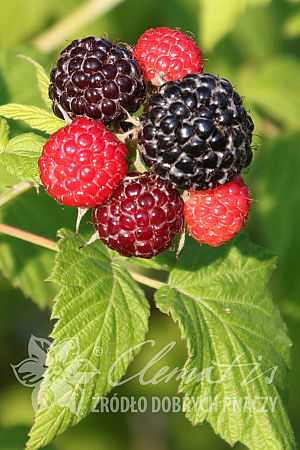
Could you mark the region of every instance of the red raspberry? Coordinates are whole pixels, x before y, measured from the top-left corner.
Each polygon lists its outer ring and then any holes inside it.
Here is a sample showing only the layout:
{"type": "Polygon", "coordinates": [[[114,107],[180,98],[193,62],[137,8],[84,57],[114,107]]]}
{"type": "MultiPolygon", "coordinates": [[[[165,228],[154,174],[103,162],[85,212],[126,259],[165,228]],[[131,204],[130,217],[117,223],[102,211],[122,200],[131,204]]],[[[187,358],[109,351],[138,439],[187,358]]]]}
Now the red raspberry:
{"type": "Polygon", "coordinates": [[[45,145],[38,163],[41,181],[49,194],[61,203],[69,206],[84,207],[93,207],[103,202],[105,198],[109,196],[120,181],[126,174],[127,167],[124,159],[127,153],[125,145],[117,140],[101,122],[84,118],[78,118],[68,125],[54,133],[45,145]]]}
{"type": "Polygon", "coordinates": [[[139,174],[131,173],[123,180],[108,199],[101,205],[96,207],[93,212],[93,221],[101,239],[107,246],[125,256],[134,256],[142,258],[150,258],[166,250],[170,245],[175,235],[183,228],[183,201],[176,191],[167,187],[152,173],[139,174]]]}
{"type": "Polygon", "coordinates": [[[184,213],[189,230],[191,235],[201,243],[205,243],[214,247],[222,245],[224,242],[229,240],[239,231],[246,221],[251,204],[251,200],[248,187],[243,180],[241,176],[238,175],[231,181],[215,188],[204,191],[190,191],[191,194],[184,207],[184,213]]]}
{"type": "Polygon", "coordinates": [[[147,81],[151,81],[156,77],[162,77],[168,81],[181,79],[186,75],[192,73],[202,73],[203,70],[202,55],[201,51],[193,40],[181,32],[164,27],[153,29],[147,30],[139,39],[137,44],[134,50],[135,56],[144,71],[144,75],[147,81]]]}

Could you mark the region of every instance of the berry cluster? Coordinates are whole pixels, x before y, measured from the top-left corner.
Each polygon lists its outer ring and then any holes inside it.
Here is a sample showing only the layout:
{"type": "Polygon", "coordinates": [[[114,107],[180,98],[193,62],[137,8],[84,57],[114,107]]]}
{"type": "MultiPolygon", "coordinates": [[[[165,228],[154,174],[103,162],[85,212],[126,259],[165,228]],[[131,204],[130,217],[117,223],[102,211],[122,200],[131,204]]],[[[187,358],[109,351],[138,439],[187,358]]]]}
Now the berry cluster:
{"type": "Polygon", "coordinates": [[[39,163],[41,181],[49,194],[62,204],[84,208],[93,207],[93,220],[97,235],[107,246],[123,255],[150,258],[168,249],[177,233],[187,230],[199,242],[217,246],[232,238],[246,221],[251,201],[248,188],[239,174],[252,160],[251,146],[253,123],[243,106],[241,98],[228,80],[203,72],[202,54],[194,40],[179,31],[163,27],[146,31],[139,39],[134,49],[124,48],[103,38],[90,37],[73,41],[62,53],[51,73],[49,91],[54,113],[67,121],[67,125],[52,135],[44,147],[39,163]],[[125,145],[130,136],[130,148],[135,147],[151,172],[127,172],[127,149],[125,145]],[[140,120],[129,116],[143,106],[144,111],[140,120]],[[150,93],[146,100],[146,87],[150,93]],[[125,120],[127,132],[123,134],[125,120]]]}

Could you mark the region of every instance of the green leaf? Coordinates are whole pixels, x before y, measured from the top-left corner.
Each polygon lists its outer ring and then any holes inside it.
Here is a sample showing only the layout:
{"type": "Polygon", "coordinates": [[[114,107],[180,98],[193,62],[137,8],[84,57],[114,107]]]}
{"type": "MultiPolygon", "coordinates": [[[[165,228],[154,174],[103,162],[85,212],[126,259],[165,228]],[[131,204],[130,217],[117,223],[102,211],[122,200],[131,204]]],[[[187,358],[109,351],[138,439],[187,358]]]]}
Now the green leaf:
{"type": "Polygon", "coordinates": [[[4,152],[0,153],[0,162],[7,170],[9,172],[22,180],[33,182],[40,183],[40,179],[38,167],[38,160],[41,154],[44,145],[46,141],[46,139],[38,135],[31,133],[25,133],[27,134],[22,134],[10,140],[4,152]]]}
{"type": "Polygon", "coordinates": [[[274,119],[279,121],[288,129],[299,129],[300,124],[299,120],[300,112],[300,63],[296,58],[290,57],[278,57],[264,63],[260,69],[248,67],[243,70],[237,79],[238,90],[246,96],[246,101],[257,106],[274,119]]]}
{"type": "Polygon", "coordinates": [[[299,36],[300,34],[300,8],[296,13],[292,14],[287,21],[284,26],[284,30],[287,37],[291,38],[295,38],[299,36]]]}
{"type": "Polygon", "coordinates": [[[147,328],[149,306],[143,292],[125,270],[112,262],[104,245],[100,241],[80,250],[83,240],[67,230],[63,230],[59,233],[62,238],[59,244],[60,250],[57,256],[51,279],[60,286],[60,292],[57,297],[52,317],[58,320],[51,335],[55,340],[51,347],[47,360],[48,367],[39,392],[39,409],[27,444],[29,449],[37,449],[51,441],[69,426],[77,423],[93,409],[96,400],[112,389],[111,382],[118,382],[126,370],[133,357],[139,350],[139,345],[143,342],[147,328]],[[113,367],[119,357],[120,361],[113,367]],[[102,353],[99,357],[99,347],[102,353]],[[111,367],[110,380],[108,377],[111,367]]]}
{"type": "Polygon", "coordinates": [[[13,186],[13,185],[18,183],[19,181],[18,179],[7,172],[4,167],[0,165],[0,195],[1,195],[7,191],[8,186],[13,186]]]}
{"type": "Polygon", "coordinates": [[[245,235],[239,235],[232,243],[217,249],[195,246],[193,254],[185,251],[177,267],[170,274],[169,285],[158,290],[156,297],[157,305],[163,312],[171,314],[174,320],[178,321],[183,337],[187,338],[188,358],[185,368],[186,372],[182,379],[180,390],[185,393],[185,407],[187,417],[195,424],[207,420],[221,437],[233,446],[238,440],[250,448],[290,449],[294,447],[293,435],[285,409],[287,382],[287,369],[290,363],[290,342],[286,334],[286,329],[277,309],[272,302],[266,284],[275,265],[274,258],[259,247],[251,244],[245,235]],[[276,402],[273,411],[270,402],[263,413],[264,396],[276,402]],[[193,397],[198,402],[197,406],[189,408],[188,403],[193,397]],[[209,408],[207,404],[210,398],[212,403],[217,401],[217,406],[209,408]]]}
{"type": "MultiPolygon", "coordinates": [[[[44,281],[49,277],[55,256],[55,252],[39,246],[0,233],[0,269],[13,286],[21,289],[25,296],[30,298],[41,307],[50,306],[57,292],[57,288],[52,283],[44,281]]],[[[70,208],[64,209],[59,205],[41,189],[38,196],[35,189],[31,189],[7,204],[0,209],[0,222],[55,241],[58,227],[64,226],[69,227],[75,227],[76,213],[75,208],[70,208]]],[[[1,183],[0,192],[5,193],[8,189],[3,186],[16,183],[15,178],[8,174],[0,167],[0,179],[1,183]]]]}
{"type": "Polygon", "coordinates": [[[0,100],[0,104],[13,103],[26,104],[30,104],[42,107],[43,103],[41,99],[40,94],[36,86],[36,75],[26,60],[17,57],[18,54],[25,54],[44,65],[49,64],[49,58],[30,46],[23,45],[12,48],[13,50],[9,49],[5,50],[0,50],[0,65],[1,79],[0,100]]]}
{"type": "Polygon", "coordinates": [[[50,80],[43,67],[37,62],[31,58],[27,56],[22,55],[18,55],[22,58],[23,58],[31,63],[35,67],[36,71],[36,75],[39,89],[43,100],[46,106],[50,108],[52,107],[52,102],[50,98],[49,97],[48,91],[50,82],[50,80]]]}
{"type": "Polygon", "coordinates": [[[1,152],[5,149],[9,139],[8,140],[9,131],[9,127],[6,120],[1,118],[0,119],[0,152],[1,152]]]}
{"type": "Polygon", "coordinates": [[[269,3],[270,0],[231,0],[225,4],[223,0],[200,0],[200,34],[202,47],[207,51],[211,51],[217,43],[233,29],[236,22],[241,14],[245,11],[247,7],[254,5],[263,5],[269,3]]]}
{"type": "Polygon", "coordinates": [[[300,305],[300,288],[298,271],[294,269],[300,266],[300,251],[299,228],[300,217],[299,202],[300,180],[298,174],[300,163],[300,132],[266,142],[261,151],[257,152],[253,168],[248,175],[254,190],[254,198],[260,201],[253,202],[253,215],[260,223],[262,234],[266,239],[266,243],[272,251],[279,255],[277,276],[273,281],[280,296],[284,301],[282,305],[285,311],[286,301],[300,305]]]}
{"type": "Polygon", "coordinates": [[[110,250],[112,257],[116,262],[123,261],[131,265],[139,266],[144,268],[151,269],[167,271],[171,270],[175,266],[177,261],[176,257],[177,239],[176,237],[175,240],[170,250],[166,251],[159,255],[150,259],[137,258],[133,257],[127,258],[122,256],[116,252],[112,250],[110,250]]]}
{"type": "Polygon", "coordinates": [[[0,20],[0,38],[1,46],[8,47],[12,46],[27,39],[35,33],[42,29],[46,24],[47,19],[49,19],[50,5],[42,0],[28,0],[25,2],[22,0],[15,0],[12,2],[7,2],[4,8],[4,4],[2,4],[0,20]],[[13,28],[11,25],[13,20],[13,28]]]}
{"type": "Polygon", "coordinates": [[[53,133],[66,125],[65,121],[57,117],[52,113],[40,108],[34,106],[30,106],[10,103],[5,105],[0,106],[0,116],[11,119],[20,120],[24,121],[31,127],[49,134],[53,133]]]}

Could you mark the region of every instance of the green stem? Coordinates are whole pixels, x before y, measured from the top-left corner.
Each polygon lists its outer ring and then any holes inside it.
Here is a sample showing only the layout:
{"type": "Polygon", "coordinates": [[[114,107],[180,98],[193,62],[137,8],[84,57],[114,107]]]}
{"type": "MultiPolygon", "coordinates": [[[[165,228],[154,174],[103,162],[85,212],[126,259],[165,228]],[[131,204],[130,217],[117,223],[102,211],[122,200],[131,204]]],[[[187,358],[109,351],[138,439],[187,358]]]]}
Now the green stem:
{"type": "Polygon", "coordinates": [[[12,200],[26,191],[33,187],[33,185],[34,184],[23,181],[12,187],[10,189],[0,196],[0,207],[4,206],[6,204],[12,200]]]}
{"type": "Polygon", "coordinates": [[[37,245],[56,251],[58,251],[58,247],[56,243],[55,242],[45,238],[25,231],[8,225],[2,224],[0,224],[0,233],[2,233],[34,244],[37,245]]]}
{"type": "Polygon", "coordinates": [[[103,15],[125,0],[87,0],[69,15],[60,20],[50,28],[33,40],[33,45],[42,52],[46,53],[50,53],[54,51],[69,38],[85,27],[90,23],[96,20],[99,16],[103,15]]]}
{"type": "MultiPolygon", "coordinates": [[[[55,251],[59,251],[58,245],[53,241],[45,238],[25,231],[5,224],[0,224],[0,233],[2,233],[25,241],[55,251]]],[[[159,281],[145,276],[130,269],[126,269],[131,276],[137,281],[152,288],[158,289],[166,284],[159,281]]]]}
{"type": "Polygon", "coordinates": [[[165,283],[159,281],[143,275],[132,270],[128,269],[126,269],[128,272],[132,277],[133,278],[140,283],[148,286],[155,289],[158,289],[166,285],[165,284],[165,283]]]}

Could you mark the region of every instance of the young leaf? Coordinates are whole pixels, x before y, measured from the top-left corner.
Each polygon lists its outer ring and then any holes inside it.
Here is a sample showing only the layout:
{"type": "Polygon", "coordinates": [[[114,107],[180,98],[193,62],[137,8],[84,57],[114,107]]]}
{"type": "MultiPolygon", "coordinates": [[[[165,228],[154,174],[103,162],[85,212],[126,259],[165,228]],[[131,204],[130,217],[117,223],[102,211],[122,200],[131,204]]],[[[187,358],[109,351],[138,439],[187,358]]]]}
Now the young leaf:
{"type": "Polygon", "coordinates": [[[0,153],[0,162],[6,169],[9,172],[22,180],[40,183],[40,177],[37,163],[42,151],[44,145],[47,139],[33,133],[25,133],[17,136],[9,141],[4,152],[0,153]]]}
{"type": "Polygon", "coordinates": [[[0,154],[5,149],[8,142],[9,128],[8,124],[6,120],[2,118],[0,118],[0,154]]]}
{"type": "Polygon", "coordinates": [[[99,241],[80,250],[83,240],[67,230],[61,230],[60,235],[59,251],[51,279],[60,286],[60,292],[57,296],[52,318],[58,319],[52,334],[55,342],[51,345],[47,360],[48,369],[41,385],[38,399],[39,407],[27,446],[31,449],[37,449],[51,441],[69,426],[75,424],[91,411],[99,399],[117,383],[125,372],[134,355],[138,352],[145,336],[149,312],[149,306],[143,292],[125,270],[112,262],[103,244],[99,241]]]}
{"type": "Polygon", "coordinates": [[[230,2],[226,2],[226,6],[224,7],[224,0],[200,0],[200,30],[201,44],[206,51],[211,51],[217,43],[233,29],[236,22],[239,17],[245,10],[248,6],[264,4],[268,3],[271,0],[231,0],[230,2]]]}
{"type": "Polygon", "coordinates": [[[41,108],[33,106],[21,105],[12,103],[0,106],[0,116],[11,119],[20,120],[24,121],[31,127],[49,134],[53,133],[66,125],[65,121],[57,117],[52,113],[41,108]]]}
{"type": "Polygon", "coordinates": [[[51,108],[52,104],[52,102],[49,97],[48,92],[50,81],[50,80],[43,67],[37,62],[31,58],[23,55],[18,55],[22,58],[23,58],[31,63],[31,64],[35,66],[38,85],[42,98],[44,101],[45,105],[51,108]]]}
{"type": "Polygon", "coordinates": [[[169,285],[158,289],[156,297],[157,305],[163,312],[171,314],[174,320],[178,321],[183,337],[187,338],[188,358],[180,387],[181,391],[185,393],[185,413],[194,425],[207,420],[221,437],[233,446],[238,440],[250,448],[292,449],[294,445],[293,435],[285,408],[287,381],[287,368],[290,363],[290,342],[286,334],[286,329],[277,309],[272,302],[266,284],[275,265],[274,259],[262,249],[250,243],[244,235],[240,235],[232,243],[217,249],[195,247],[193,254],[184,252],[177,267],[170,274],[169,285]]]}
{"type": "MultiPolygon", "coordinates": [[[[3,105],[7,103],[14,103],[32,105],[43,107],[43,103],[39,92],[36,86],[36,75],[26,60],[23,60],[17,57],[17,54],[25,54],[37,61],[43,65],[49,64],[49,58],[28,44],[28,46],[23,43],[23,45],[17,46],[12,49],[0,49],[0,63],[1,79],[0,100],[0,104],[3,105]]],[[[15,123],[13,129],[19,123],[15,123]]]]}

